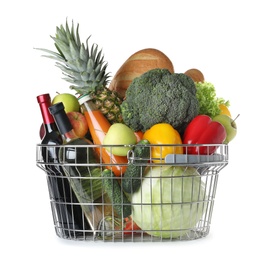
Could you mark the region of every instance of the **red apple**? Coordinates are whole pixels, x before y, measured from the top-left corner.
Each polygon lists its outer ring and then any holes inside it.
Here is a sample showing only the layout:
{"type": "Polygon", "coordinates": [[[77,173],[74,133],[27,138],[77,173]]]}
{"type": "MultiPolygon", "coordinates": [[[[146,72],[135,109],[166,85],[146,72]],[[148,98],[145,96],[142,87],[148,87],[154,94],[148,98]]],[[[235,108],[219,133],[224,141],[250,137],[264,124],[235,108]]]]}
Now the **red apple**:
{"type": "Polygon", "coordinates": [[[72,112],[68,112],[67,115],[77,136],[80,137],[84,137],[87,133],[89,128],[85,117],[81,112],[71,111],[72,112]]]}

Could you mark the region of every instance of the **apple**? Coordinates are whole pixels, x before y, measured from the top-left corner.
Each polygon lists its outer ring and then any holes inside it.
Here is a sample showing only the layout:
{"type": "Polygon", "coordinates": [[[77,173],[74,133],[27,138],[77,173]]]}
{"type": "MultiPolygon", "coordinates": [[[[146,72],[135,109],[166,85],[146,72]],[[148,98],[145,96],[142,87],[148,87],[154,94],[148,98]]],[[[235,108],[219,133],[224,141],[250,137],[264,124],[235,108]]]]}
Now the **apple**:
{"type": "Polygon", "coordinates": [[[128,146],[136,144],[137,140],[136,136],[133,130],[126,125],[122,123],[115,123],[110,126],[110,127],[104,138],[103,143],[105,145],[109,145],[106,149],[106,150],[110,152],[114,155],[121,156],[126,156],[129,150],[132,148],[128,146]],[[116,147],[110,145],[121,145],[116,147]]]}
{"type": "Polygon", "coordinates": [[[87,121],[85,117],[81,112],[71,111],[72,112],[68,112],[67,115],[75,132],[77,136],[82,138],[83,137],[86,135],[89,129],[87,121]]]}
{"type": "Polygon", "coordinates": [[[213,121],[216,121],[220,123],[225,127],[226,131],[226,138],[224,142],[224,144],[228,144],[230,141],[234,139],[237,133],[237,126],[235,120],[230,117],[229,116],[224,114],[222,114],[215,116],[213,119],[213,121]]]}
{"type": "Polygon", "coordinates": [[[75,111],[78,112],[80,111],[80,106],[77,97],[69,93],[63,93],[55,96],[52,101],[52,105],[56,104],[57,103],[62,102],[64,106],[65,110],[66,113],[75,111]]]}

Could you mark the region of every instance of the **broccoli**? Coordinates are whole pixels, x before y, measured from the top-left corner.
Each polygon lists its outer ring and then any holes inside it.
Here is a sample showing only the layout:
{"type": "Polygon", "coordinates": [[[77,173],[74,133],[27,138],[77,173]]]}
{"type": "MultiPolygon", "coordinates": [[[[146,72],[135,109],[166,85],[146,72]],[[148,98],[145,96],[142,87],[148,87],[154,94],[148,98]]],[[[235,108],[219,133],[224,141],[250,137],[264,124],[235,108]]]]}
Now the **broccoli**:
{"type": "Polygon", "coordinates": [[[189,122],[198,114],[199,108],[199,104],[196,95],[196,88],[192,79],[183,73],[172,73],[166,69],[152,69],[134,79],[128,88],[125,95],[125,99],[121,105],[122,117],[125,124],[126,124],[135,131],[145,131],[155,124],[160,123],[169,123],[181,134],[183,134],[184,130],[189,122]]]}

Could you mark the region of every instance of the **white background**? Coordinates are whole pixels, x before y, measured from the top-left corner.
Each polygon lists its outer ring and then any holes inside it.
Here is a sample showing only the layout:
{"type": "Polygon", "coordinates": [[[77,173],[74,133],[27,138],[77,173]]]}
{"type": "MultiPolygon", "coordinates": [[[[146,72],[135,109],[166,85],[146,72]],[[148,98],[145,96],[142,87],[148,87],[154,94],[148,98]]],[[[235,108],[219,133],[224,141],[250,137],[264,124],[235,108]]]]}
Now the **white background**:
{"type": "Polygon", "coordinates": [[[264,32],[265,18],[262,0],[241,1],[204,1],[135,0],[130,2],[113,0],[81,1],[27,1],[14,1],[10,0],[0,7],[1,37],[0,45],[1,56],[0,60],[1,72],[0,86],[1,90],[1,161],[2,165],[0,183],[0,215],[1,259],[67,259],[120,258],[125,259],[129,257],[158,259],[167,257],[179,259],[241,259],[264,259],[264,202],[265,178],[263,146],[264,142],[264,91],[265,47],[264,32]],[[187,242],[153,243],[99,243],[66,241],[57,237],[54,230],[47,189],[45,175],[36,165],[35,147],[39,140],[39,127],[42,121],[36,98],[38,94],[49,93],[53,96],[58,92],[69,92],[68,83],[63,80],[60,70],[54,66],[54,61],[41,57],[41,53],[33,48],[55,49],[50,35],[55,35],[55,27],[65,23],[66,19],[80,24],[80,35],[83,42],[91,34],[90,43],[97,42],[102,49],[112,76],[130,55],[143,48],[156,48],[161,50],[172,60],[176,72],[183,72],[194,66],[203,72],[206,80],[215,84],[218,96],[230,99],[232,116],[241,115],[237,120],[238,134],[230,144],[230,157],[229,164],[220,174],[210,233],[206,238],[187,242]]]}

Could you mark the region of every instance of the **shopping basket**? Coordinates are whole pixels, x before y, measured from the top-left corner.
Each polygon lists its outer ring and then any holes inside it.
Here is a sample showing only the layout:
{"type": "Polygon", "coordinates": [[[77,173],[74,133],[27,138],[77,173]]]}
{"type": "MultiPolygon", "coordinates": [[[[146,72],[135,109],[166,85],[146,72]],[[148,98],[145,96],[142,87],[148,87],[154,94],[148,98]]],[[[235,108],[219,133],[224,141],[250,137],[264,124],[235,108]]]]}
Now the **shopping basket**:
{"type": "Polygon", "coordinates": [[[204,151],[212,151],[211,147],[217,147],[214,153],[194,154],[188,154],[188,145],[167,145],[173,149],[177,146],[183,146],[183,154],[168,153],[165,158],[152,158],[152,149],[161,149],[165,147],[158,145],[146,145],[150,151],[150,156],[143,158],[136,158],[133,151],[135,146],[131,145],[127,157],[129,163],[121,166],[126,168],[130,164],[136,166],[140,174],[136,177],[130,177],[130,183],[136,182],[141,185],[136,191],[129,193],[123,191],[122,184],[125,180],[124,174],[117,174],[113,177],[104,177],[102,173],[106,169],[112,169],[115,165],[110,162],[102,162],[99,154],[98,161],[89,161],[89,157],[83,156],[83,160],[77,160],[73,155],[80,154],[84,155],[96,148],[101,151],[107,147],[92,145],[87,146],[63,145],[48,146],[37,144],[36,162],[38,167],[45,171],[47,179],[51,209],[56,233],[60,238],[73,240],[90,241],[115,241],[128,242],[192,240],[204,237],[209,234],[215,198],[219,174],[222,169],[228,164],[228,146],[224,144],[196,145],[200,147],[204,147],[204,151]],[[118,183],[121,187],[120,192],[129,200],[118,202],[113,200],[104,188],[104,181],[118,183]],[[55,153],[59,153],[70,160],[50,161],[42,152],[53,149],[55,153]],[[131,209],[130,215],[117,214],[117,208],[122,210],[126,207],[131,209]],[[94,169],[98,174],[93,174],[94,169]]]}

